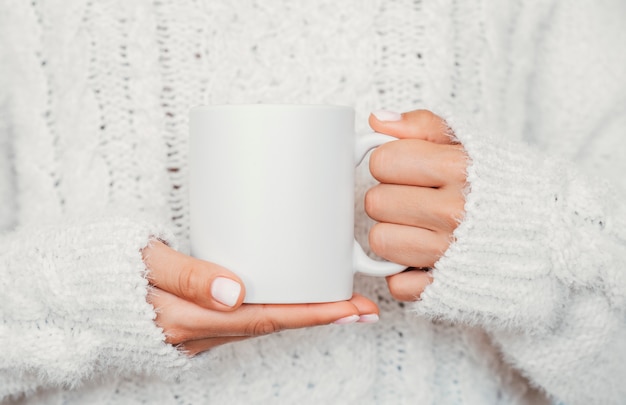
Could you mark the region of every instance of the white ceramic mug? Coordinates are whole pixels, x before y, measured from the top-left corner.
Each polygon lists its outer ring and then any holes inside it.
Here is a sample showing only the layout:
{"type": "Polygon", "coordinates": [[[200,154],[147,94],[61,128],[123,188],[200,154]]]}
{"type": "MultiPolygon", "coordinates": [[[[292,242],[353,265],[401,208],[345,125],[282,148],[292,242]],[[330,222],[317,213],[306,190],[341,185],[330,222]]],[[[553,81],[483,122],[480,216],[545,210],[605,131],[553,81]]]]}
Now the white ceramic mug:
{"type": "Polygon", "coordinates": [[[354,198],[355,168],[370,149],[396,138],[374,132],[357,138],[354,127],[354,110],[349,107],[321,105],[241,105],[205,106],[192,109],[190,116],[190,237],[191,255],[223,266],[240,276],[246,288],[245,303],[306,303],[348,300],[353,294],[354,272],[377,276],[385,276],[403,271],[406,267],[394,263],[369,259],[354,238],[354,198]]]}

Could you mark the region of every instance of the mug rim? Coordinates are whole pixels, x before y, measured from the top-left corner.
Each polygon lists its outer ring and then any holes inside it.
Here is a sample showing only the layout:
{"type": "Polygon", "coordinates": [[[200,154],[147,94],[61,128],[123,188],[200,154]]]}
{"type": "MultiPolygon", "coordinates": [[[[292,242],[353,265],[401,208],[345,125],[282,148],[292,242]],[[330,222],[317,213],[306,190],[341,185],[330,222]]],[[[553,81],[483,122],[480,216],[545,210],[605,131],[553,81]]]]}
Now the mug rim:
{"type": "Polygon", "coordinates": [[[204,105],[198,105],[191,108],[189,112],[200,111],[227,109],[253,108],[268,109],[318,109],[341,110],[354,110],[354,107],[345,105],[323,104],[308,104],[270,103],[248,103],[244,104],[226,104],[204,105]]]}

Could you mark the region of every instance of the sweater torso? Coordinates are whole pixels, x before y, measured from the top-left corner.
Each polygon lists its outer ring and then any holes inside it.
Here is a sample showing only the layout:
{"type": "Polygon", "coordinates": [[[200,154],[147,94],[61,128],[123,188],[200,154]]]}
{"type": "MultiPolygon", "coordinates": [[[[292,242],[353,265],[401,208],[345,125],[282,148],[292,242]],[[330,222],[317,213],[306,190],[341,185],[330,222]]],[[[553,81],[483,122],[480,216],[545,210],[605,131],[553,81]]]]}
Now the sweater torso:
{"type": "MultiPolygon", "coordinates": [[[[21,36],[26,48],[18,52],[11,48],[10,120],[15,167],[15,179],[4,183],[18,198],[7,203],[18,215],[3,215],[4,224],[24,224],[54,220],[66,216],[81,217],[109,209],[142,214],[170,224],[184,252],[187,248],[188,229],[187,174],[187,124],[189,108],[201,104],[250,103],[326,103],[355,106],[358,131],[366,131],[367,113],[379,108],[401,111],[431,105],[476,118],[505,138],[555,148],[567,134],[552,133],[549,141],[528,138],[529,106],[510,95],[527,80],[531,65],[501,58],[512,47],[533,55],[538,42],[519,34],[542,22],[548,6],[532,8],[521,1],[508,7],[480,1],[459,3],[362,1],[342,2],[256,2],[236,3],[205,1],[107,2],[43,2],[15,5],[10,15],[23,21],[6,32],[21,36]],[[486,14],[498,10],[504,17],[497,23],[486,20],[486,14]]],[[[484,331],[419,319],[390,297],[384,281],[359,276],[356,289],[379,302],[382,320],[376,325],[332,326],[288,332],[222,347],[194,360],[193,369],[176,383],[141,377],[119,379],[107,376],[76,391],[45,391],[41,395],[48,403],[270,403],[470,403],[508,403],[534,393],[503,361],[484,331]]],[[[358,203],[357,237],[365,244],[367,229],[371,224],[358,203]]],[[[578,154],[587,141],[573,137],[570,155],[578,154]]],[[[361,167],[359,197],[372,181],[361,167]]]]}

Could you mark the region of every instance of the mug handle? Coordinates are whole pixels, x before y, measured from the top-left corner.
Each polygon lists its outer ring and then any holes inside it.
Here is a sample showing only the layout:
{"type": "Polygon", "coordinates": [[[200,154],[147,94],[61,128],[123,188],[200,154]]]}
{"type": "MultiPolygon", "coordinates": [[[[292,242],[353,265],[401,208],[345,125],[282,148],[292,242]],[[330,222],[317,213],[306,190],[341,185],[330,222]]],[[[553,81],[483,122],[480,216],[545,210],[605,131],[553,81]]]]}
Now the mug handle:
{"type": "MultiPolygon", "coordinates": [[[[407,267],[399,264],[387,261],[379,261],[372,259],[365,253],[360,245],[355,238],[353,248],[353,261],[354,271],[363,274],[371,276],[386,276],[398,273],[404,271],[407,267]]],[[[370,132],[357,138],[355,149],[355,166],[359,165],[369,151],[385,143],[396,140],[398,138],[374,132],[370,132]]]]}

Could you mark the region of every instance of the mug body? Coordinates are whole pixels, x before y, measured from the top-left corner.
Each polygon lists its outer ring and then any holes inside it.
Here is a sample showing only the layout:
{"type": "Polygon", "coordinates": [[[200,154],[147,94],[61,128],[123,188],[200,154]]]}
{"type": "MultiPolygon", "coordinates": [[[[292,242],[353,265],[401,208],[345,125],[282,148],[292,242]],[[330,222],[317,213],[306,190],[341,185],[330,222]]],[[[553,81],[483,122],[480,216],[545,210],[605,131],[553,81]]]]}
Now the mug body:
{"type": "Polygon", "coordinates": [[[339,301],[351,298],[353,285],[354,181],[354,110],[348,107],[319,105],[224,105],[193,108],[190,118],[190,233],[191,255],[221,265],[237,274],[246,285],[246,303],[306,303],[339,301]]]}

